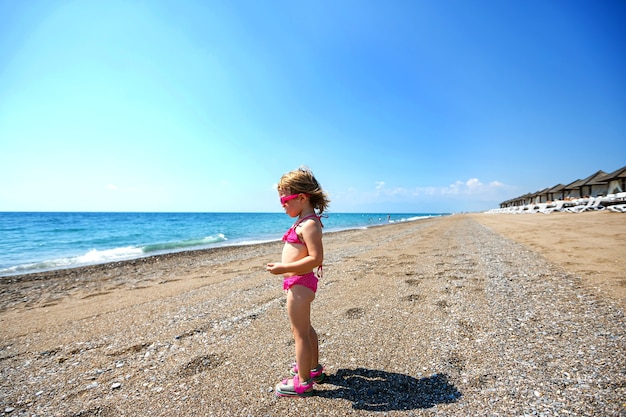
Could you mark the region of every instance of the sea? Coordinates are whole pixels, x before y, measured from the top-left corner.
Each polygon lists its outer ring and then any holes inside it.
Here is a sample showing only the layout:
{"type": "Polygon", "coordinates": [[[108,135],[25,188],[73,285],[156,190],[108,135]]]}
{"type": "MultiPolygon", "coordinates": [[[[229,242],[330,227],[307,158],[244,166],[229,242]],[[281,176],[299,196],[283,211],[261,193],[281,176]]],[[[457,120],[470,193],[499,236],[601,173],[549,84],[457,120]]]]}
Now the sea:
{"type": "MultiPolygon", "coordinates": [[[[295,221],[284,213],[178,213],[60,212],[0,212],[0,277],[105,263],[167,253],[224,246],[247,245],[280,240],[285,232],[295,221]]],[[[400,214],[362,213],[331,213],[323,219],[324,233],[378,226],[390,223],[412,221],[446,215],[445,213],[404,213],[400,214]]]]}

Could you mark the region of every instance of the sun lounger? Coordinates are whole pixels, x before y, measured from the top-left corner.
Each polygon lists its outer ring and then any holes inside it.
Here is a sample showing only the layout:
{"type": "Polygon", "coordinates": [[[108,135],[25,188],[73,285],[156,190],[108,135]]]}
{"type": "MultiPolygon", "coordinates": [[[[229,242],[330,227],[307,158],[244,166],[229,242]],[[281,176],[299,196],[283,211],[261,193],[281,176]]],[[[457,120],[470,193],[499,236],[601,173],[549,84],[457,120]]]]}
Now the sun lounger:
{"type": "Polygon", "coordinates": [[[535,205],[536,204],[532,203],[525,206],[524,207],[523,211],[520,212],[524,213],[535,213],[535,205]]]}
{"type": "Polygon", "coordinates": [[[588,211],[594,211],[603,210],[606,208],[605,207],[601,205],[602,199],[602,197],[597,197],[592,203],[587,205],[582,209],[578,213],[590,210],[588,211]]]}
{"type": "Polygon", "coordinates": [[[534,213],[537,213],[542,212],[547,209],[548,203],[540,203],[538,204],[537,204],[534,210],[534,213]]]}
{"type": "Polygon", "coordinates": [[[620,213],[626,213],[626,204],[618,204],[616,205],[612,205],[607,207],[609,211],[620,213]]]}
{"type": "Polygon", "coordinates": [[[592,198],[589,198],[585,200],[586,199],[577,200],[577,202],[587,201],[583,204],[579,203],[575,206],[566,208],[565,211],[573,213],[579,213],[586,210],[587,208],[593,204],[596,199],[592,198]]]}
{"type": "Polygon", "coordinates": [[[563,207],[565,203],[565,201],[560,200],[555,202],[554,206],[551,207],[549,206],[542,210],[539,211],[542,213],[547,214],[551,213],[555,211],[563,211],[563,207]]]}

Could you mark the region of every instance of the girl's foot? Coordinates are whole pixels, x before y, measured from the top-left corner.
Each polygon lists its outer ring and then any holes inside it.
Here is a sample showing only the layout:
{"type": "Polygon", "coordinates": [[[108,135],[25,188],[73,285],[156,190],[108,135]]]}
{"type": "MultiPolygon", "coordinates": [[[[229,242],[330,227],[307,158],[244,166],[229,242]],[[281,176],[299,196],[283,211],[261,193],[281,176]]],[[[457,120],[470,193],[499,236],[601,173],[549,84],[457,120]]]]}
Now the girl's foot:
{"type": "Polygon", "coordinates": [[[309,379],[307,382],[301,383],[297,374],[291,378],[285,379],[276,385],[275,391],[277,396],[286,397],[305,397],[313,395],[313,388],[314,384],[313,379],[309,379]]]}
{"type": "MultiPolygon", "coordinates": [[[[319,363],[316,368],[311,370],[310,373],[310,378],[316,383],[320,383],[324,380],[326,375],[325,375],[323,366],[319,363]]],[[[293,363],[291,369],[290,368],[290,372],[291,376],[298,375],[298,368],[297,363],[293,363]]]]}

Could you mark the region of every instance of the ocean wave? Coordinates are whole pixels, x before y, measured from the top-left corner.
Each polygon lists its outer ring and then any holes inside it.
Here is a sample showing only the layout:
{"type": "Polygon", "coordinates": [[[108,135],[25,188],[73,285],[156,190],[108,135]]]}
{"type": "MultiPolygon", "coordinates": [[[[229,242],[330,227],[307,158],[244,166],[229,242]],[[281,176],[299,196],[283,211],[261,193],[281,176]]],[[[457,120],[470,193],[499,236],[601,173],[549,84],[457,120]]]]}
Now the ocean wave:
{"type": "Polygon", "coordinates": [[[117,248],[105,250],[98,250],[94,249],[81,256],[69,259],[77,264],[90,264],[106,262],[118,260],[128,259],[139,256],[143,253],[142,249],[132,246],[117,248]]]}
{"type": "Polygon", "coordinates": [[[146,245],[141,247],[142,253],[149,253],[163,251],[170,251],[180,249],[184,249],[192,247],[200,247],[226,241],[228,239],[221,233],[214,236],[209,236],[199,239],[193,239],[178,241],[146,245]]]}
{"type": "Polygon", "coordinates": [[[209,245],[226,241],[227,239],[222,233],[215,236],[209,236],[199,239],[193,239],[147,245],[138,247],[132,246],[101,250],[93,249],[84,254],[76,256],[47,260],[41,262],[24,264],[2,269],[0,269],[0,276],[33,272],[105,263],[110,262],[134,259],[154,253],[171,252],[187,249],[193,247],[205,247],[209,245]]]}
{"type": "Polygon", "coordinates": [[[89,265],[136,258],[142,255],[143,251],[139,248],[130,246],[126,247],[104,250],[99,250],[93,249],[82,255],[42,261],[41,262],[24,264],[14,266],[0,270],[0,275],[9,274],[34,272],[79,266],[89,265]]]}

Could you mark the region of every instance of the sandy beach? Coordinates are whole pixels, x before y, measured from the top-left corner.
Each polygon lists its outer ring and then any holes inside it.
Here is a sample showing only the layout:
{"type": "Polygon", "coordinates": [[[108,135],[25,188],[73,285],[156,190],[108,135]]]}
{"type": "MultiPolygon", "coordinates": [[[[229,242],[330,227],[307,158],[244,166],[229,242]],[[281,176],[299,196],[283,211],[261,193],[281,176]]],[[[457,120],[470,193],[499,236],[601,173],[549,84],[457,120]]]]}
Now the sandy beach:
{"type": "Polygon", "coordinates": [[[358,416],[373,415],[406,416],[523,416],[626,416],[626,215],[607,212],[519,215],[467,214],[326,234],[324,274],[312,311],[312,321],[320,337],[320,355],[328,376],[326,382],[316,386],[316,396],[305,399],[276,398],[272,388],[286,374],[294,354],[280,278],[265,272],[264,265],[280,258],[281,242],[181,253],[69,270],[0,278],[0,413],[16,416],[358,416]]]}

